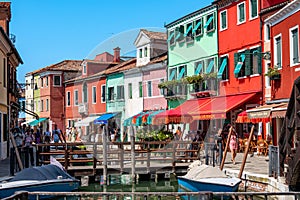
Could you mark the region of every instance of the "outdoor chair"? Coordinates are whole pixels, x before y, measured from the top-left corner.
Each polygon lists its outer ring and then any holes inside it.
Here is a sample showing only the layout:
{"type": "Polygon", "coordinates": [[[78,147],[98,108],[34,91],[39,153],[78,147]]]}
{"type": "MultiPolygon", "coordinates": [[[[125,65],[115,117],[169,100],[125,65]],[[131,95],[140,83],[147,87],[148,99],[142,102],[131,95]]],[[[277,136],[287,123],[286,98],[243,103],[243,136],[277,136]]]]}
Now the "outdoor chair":
{"type": "Polygon", "coordinates": [[[262,154],[266,156],[268,155],[268,145],[266,141],[262,139],[260,140],[258,140],[257,143],[257,155],[261,155],[262,154]]]}

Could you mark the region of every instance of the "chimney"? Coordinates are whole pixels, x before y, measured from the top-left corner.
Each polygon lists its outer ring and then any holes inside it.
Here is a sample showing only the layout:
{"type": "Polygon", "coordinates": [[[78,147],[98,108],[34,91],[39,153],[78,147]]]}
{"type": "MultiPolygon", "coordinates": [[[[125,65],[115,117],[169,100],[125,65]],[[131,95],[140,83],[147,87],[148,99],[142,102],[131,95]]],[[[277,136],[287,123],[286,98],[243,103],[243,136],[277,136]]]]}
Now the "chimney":
{"type": "Polygon", "coordinates": [[[121,48],[117,47],[113,49],[114,51],[114,55],[113,62],[120,62],[120,49],[121,48]]]}

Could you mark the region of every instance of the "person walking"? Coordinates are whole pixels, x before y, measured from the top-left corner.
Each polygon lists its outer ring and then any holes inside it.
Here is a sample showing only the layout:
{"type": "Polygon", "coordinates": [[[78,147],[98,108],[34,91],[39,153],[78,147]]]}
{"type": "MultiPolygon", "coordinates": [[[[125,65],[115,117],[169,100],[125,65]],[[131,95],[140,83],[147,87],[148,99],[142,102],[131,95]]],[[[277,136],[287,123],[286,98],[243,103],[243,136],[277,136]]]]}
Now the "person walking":
{"type": "Polygon", "coordinates": [[[232,128],[232,132],[230,137],[230,141],[229,145],[230,145],[231,156],[231,160],[235,166],[235,158],[237,154],[238,145],[237,140],[237,135],[236,131],[232,128]]]}
{"type": "Polygon", "coordinates": [[[56,123],[54,129],[52,133],[52,138],[54,142],[54,143],[58,143],[60,140],[62,144],[63,142],[66,143],[66,141],[60,129],[57,128],[57,124],[56,123]]]}
{"type": "Polygon", "coordinates": [[[32,144],[34,140],[33,134],[33,130],[28,128],[26,131],[24,143],[25,157],[25,167],[28,168],[29,166],[29,156],[30,158],[31,166],[34,166],[33,148],[32,144]]]}

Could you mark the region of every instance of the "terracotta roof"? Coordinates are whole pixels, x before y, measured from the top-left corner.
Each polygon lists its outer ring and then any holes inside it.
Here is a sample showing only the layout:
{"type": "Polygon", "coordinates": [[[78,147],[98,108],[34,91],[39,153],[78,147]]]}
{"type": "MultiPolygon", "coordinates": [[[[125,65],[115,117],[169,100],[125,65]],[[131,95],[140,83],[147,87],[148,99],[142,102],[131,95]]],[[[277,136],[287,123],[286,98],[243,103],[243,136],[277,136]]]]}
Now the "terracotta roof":
{"type": "Polygon", "coordinates": [[[37,70],[27,73],[28,75],[33,74],[41,73],[47,71],[75,71],[73,72],[80,71],[81,69],[81,65],[82,61],[80,60],[65,60],[58,63],[54,64],[51,65],[37,70]]]}
{"type": "Polygon", "coordinates": [[[103,74],[107,75],[108,74],[115,73],[131,69],[136,67],[136,58],[132,58],[132,59],[125,61],[119,64],[104,71],[103,74]]]}
{"type": "Polygon", "coordinates": [[[145,29],[141,29],[141,32],[145,33],[150,39],[154,39],[167,40],[167,36],[166,33],[161,32],[157,32],[149,31],[145,29]]]}
{"type": "Polygon", "coordinates": [[[166,53],[164,53],[150,60],[149,64],[152,64],[161,62],[165,60],[167,60],[168,56],[168,55],[167,51],[166,53]]]}

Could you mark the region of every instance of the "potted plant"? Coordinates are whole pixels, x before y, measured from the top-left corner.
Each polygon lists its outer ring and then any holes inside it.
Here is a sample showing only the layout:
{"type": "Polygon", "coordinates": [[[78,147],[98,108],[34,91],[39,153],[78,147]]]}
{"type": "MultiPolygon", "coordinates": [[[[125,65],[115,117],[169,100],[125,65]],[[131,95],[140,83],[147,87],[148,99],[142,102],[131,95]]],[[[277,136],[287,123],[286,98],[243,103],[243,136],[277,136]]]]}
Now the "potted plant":
{"type": "Polygon", "coordinates": [[[270,77],[271,81],[272,80],[280,79],[281,77],[280,71],[279,71],[277,67],[268,67],[268,70],[266,74],[264,75],[270,77]]]}
{"type": "Polygon", "coordinates": [[[190,84],[201,83],[203,80],[203,76],[201,74],[197,74],[199,75],[195,75],[186,77],[185,78],[186,83],[190,84]]]}
{"type": "Polygon", "coordinates": [[[211,72],[213,73],[205,74],[203,76],[204,80],[216,79],[217,77],[217,73],[215,72],[211,72]]]}

